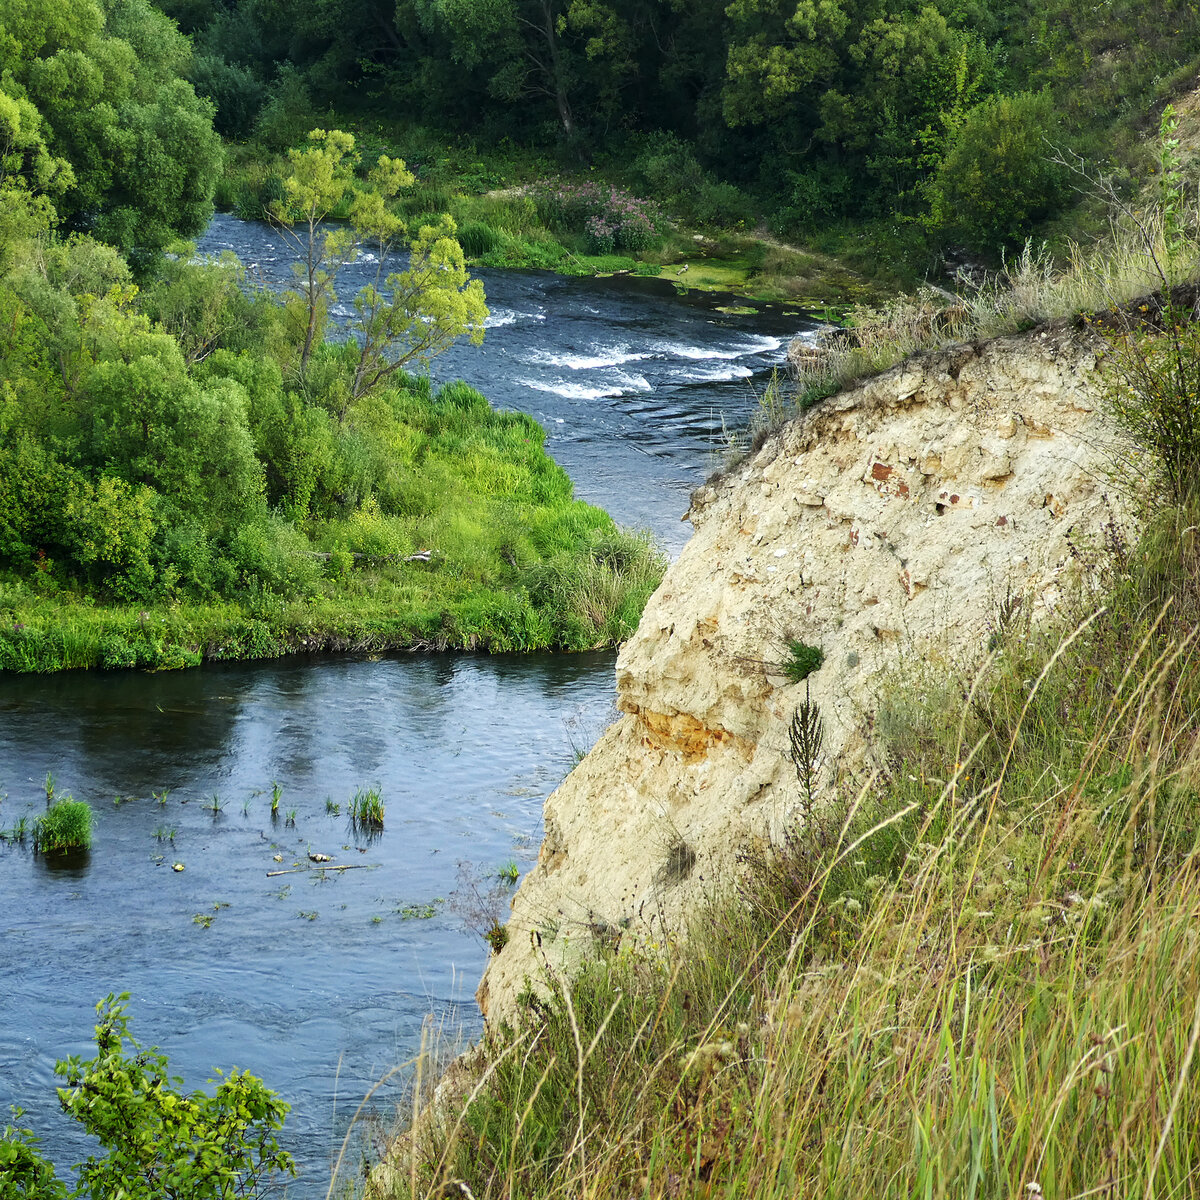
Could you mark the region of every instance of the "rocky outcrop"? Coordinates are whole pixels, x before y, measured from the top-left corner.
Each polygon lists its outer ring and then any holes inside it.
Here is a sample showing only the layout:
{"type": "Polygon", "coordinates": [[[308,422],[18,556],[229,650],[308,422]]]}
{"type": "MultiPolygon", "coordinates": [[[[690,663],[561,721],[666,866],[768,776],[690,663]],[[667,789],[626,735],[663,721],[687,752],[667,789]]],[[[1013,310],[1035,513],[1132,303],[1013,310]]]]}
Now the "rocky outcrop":
{"type": "Polygon", "coordinates": [[[796,774],[787,754],[787,726],[806,686],[789,683],[780,670],[789,637],[823,648],[825,664],[807,681],[825,719],[829,779],[869,759],[872,723],[883,678],[900,662],[964,661],[984,653],[998,609],[1018,602],[1034,617],[1056,608],[1079,548],[1098,543],[1122,511],[1107,473],[1116,437],[1097,407],[1097,344],[1088,332],[1062,326],[922,355],[828,400],[777,435],[741,467],[699,489],[688,514],[696,531],[654,596],[616,664],[620,718],[545,804],[545,837],[538,861],[513,900],[507,946],[491,960],[477,995],[488,1018],[509,1018],[520,990],[548,970],[567,970],[598,941],[630,936],[653,939],[686,929],[687,912],[734,869],[738,847],[789,822],[798,801],[796,774]]]}

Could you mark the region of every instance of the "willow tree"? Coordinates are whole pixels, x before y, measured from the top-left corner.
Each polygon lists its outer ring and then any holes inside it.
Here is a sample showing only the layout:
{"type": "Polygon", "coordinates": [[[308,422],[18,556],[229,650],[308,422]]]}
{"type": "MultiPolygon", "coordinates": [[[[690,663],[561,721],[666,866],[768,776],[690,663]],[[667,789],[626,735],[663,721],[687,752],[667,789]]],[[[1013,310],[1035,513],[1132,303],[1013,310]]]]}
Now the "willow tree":
{"type": "Polygon", "coordinates": [[[303,383],[316,345],[322,339],[340,270],[357,257],[362,244],[377,248],[376,279],[358,292],[351,331],[358,349],[353,381],[337,415],[343,420],[348,406],[388,380],[405,365],[415,361],[424,364],[465,335],[477,344],[482,340],[487,312],[482,283],[469,278],[453,218],[444,214],[435,225],[422,226],[410,241],[405,221],[391,210],[391,202],[415,180],[402,160],[381,155],[363,182],[354,173],[360,162],[352,135],[341,131],[312,130],[307,147],[288,152],[293,170],[284,182],[285,197],[271,206],[271,218],[300,251],[301,261],[296,264],[295,308],[303,328],[299,372],[303,383]],[[329,229],[327,219],[338,209],[348,212],[348,224],[329,229]],[[401,270],[389,270],[406,251],[408,264],[401,270]]]}

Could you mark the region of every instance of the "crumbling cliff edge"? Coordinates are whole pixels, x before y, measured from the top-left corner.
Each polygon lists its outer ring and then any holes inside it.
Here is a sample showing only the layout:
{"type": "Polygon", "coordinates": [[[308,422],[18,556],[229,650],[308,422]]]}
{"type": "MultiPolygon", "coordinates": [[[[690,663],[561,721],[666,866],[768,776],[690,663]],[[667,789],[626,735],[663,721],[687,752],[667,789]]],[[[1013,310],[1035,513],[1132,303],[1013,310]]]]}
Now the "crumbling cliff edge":
{"type": "Polygon", "coordinates": [[[617,663],[618,705],[623,714],[545,804],[545,835],[538,860],[513,899],[506,946],[491,959],[477,995],[490,1022],[512,1017],[525,983],[571,967],[600,939],[657,938],[686,931],[688,913],[735,869],[737,852],[749,838],[771,836],[793,817],[799,796],[786,730],[807,684],[790,684],[782,671],[788,638],[821,647],[825,663],[806,681],[825,721],[826,779],[847,778],[871,763],[873,722],[882,680],[923,665],[983,658],[998,610],[1018,604],[1035,619],[1060,603],[1074,564],[1088,556],[1125,509],[1109,469],[1120,440],[1102,411],[1097,363],[1103,345],[1086,329],[1062,323],[1014,336],[926,353],[832,397],[776,434],[749,460],[695,492],[690,513],[694,535],[652,599],[617,663]]]}

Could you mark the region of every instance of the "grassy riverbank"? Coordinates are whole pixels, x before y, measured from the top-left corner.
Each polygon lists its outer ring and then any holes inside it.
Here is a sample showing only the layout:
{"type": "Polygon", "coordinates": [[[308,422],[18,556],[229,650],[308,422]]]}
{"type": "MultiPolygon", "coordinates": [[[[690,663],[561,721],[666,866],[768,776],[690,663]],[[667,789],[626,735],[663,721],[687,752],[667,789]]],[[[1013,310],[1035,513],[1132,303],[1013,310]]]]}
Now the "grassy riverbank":
{"type": "Polygon", "coordinates": [[[444,1105],[407,1162],[376,1174],[372,1197],[432,1197],[461,1180],[479,1200],[519,1197],[856,1197],[901,1194],[954,1197],[1196,1195],[1200,1155],[1193,1133],[1200,1121],[1200,942],[1194,914],[1200,902],[1200,749],[1196,729],[1200,684],[1195,661],[1200,584],[1195,501],[1162,507],[1138,544],[1116,542],[1099,605],[1094,591],[1079,594],[1050,627],[1033,628],[1016,607],[997,615],[990,659],[982,670],[936,670],[914,661],[887,684],[876,728],[885,767],[871,779],[834,778],[829,803],[775,846],[745,846],[741,879],[718,884],[686,941],[630,942],[599,932],[582,974],[529,1004],[519,1028],[492,1031],[456,1104],[444,1105]]]}
{"type": "MultiPolygon", "coordinates": [[[[731,208],[714,209],[706,222],[679,216],[670,206],[647,200],[645,182],[636,171],[615,163],[585,169],[534,151],[479,146],[465,139],[449,141],[422,129],[374,119],[357,121],[339,115],[331,119],[354,131],[366,163],[382,153],[403,158],[418,180],[400,199],[397,208],[413,229],[447,212],[453,217],[470,265],[495,268],[547,270],[570,276],[625,274],[661,278],[681,290],[726,292],[762,302],[788,302],[811,308],[839,307],[875,298],[907,277],[885,273],[870,281],[833,254],[786,244],[755,228],[750,204],[744,198],[731,208]],[[629,204],[645,212],[653,228],[627,239],[589,232],[590,217],[618,226],[629,204]],[[562,204],[560,196],[595,189],[595,203],[562,204]]],[[[215,195],[218,206],[248,219],[263,219],[271,202],[279,197],[287,159],[259,142],[227,146],[226,168],[215,195]]]]}
{"type": "Polygon", "coordinates": [[[254,582],[224,597],[180,589],[123,603],[87,588],[44,558],[31,571],[0,574],[0,670],[41,671],[93,667],[173,668],[212,660],[271,657],[299,651],[449,648],[492,650],[587,649],[617,644],[633,631],[645,602],[661,576],[664,558],[647,537],[619,530],[603,511],[572,498],[571,481],[543,450],[544,430],[524,414],[493,412],[480,394],[459,383],[433,395],[418,386],[404,400],[405,419],[392,428],[390,470],[404,490],[390,510],[370,501],[346,516],[284,524],[278,516],[263,526],[239,529],[240,563],[209,561],[209,576],[255,568],[254,582]]]}
{"type": "Polygon", "coordinates": [[[661,574],[661,560],[650,542],[609,528],[598,532],[583,550],[550,558],[541,569],[498,573],[490,586],[447,560],[427,566],[354,567],[355,578],[346,584],[318,581],[313,594],[298,599],[271,595],[247,601],[106,604],[71,595],[46,596],[21,584],[0,580],[0,671],[43,672],[83,668],[176,669],[210,661],[264,659],[297,653],[459,649],[489,651],[578,650],[616,646],[630,634],[661,574]]]}

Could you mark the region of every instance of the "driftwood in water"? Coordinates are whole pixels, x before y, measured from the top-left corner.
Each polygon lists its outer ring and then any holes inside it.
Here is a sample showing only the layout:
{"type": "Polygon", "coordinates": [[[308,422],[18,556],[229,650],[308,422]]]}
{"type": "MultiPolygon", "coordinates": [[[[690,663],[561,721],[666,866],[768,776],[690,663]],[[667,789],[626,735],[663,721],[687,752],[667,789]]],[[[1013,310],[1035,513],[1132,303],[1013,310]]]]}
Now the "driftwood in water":
{"type": "Polygon", "coordinates": [[[313,871],[325,871],[329,870],[342,871],[352,869],[372,869],[380,864],[365,863],[365,864],[330,865],[320,864],[309,867],[303,867],[266,872],[268,878],[297,873],[305,873],[313,871]]]}

